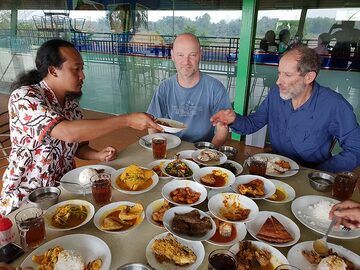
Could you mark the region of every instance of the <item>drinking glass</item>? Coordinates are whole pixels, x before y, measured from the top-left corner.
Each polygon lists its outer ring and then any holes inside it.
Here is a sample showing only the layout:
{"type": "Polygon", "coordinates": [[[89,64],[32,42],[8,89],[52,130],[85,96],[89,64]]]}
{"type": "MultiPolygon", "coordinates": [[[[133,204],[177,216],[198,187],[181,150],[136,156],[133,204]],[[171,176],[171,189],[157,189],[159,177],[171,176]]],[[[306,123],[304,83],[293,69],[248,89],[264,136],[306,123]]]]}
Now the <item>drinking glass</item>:
{"type": "Polygon", "coordinates": [[[166,138],[160,137],[154,137],[152,140],[152,144],[153,158],[156,159],[162,159],[166,158],[167,142],[166,138]]]}
{"type": "Polygon", "coordinates": [[[351,172],[342,172],[338,174],[337,174],[334,181],[332,192],[333,197],[342,201],[348,199],[352,196],[357,180],[358,176],[351,172]]]}
{"type": "Polygon", "coordinates": [[[218,249],[213,251],[209,254],[208,261],[208,270],[235,270],[236,268],[236,258],[234,254],[230,251],[225,249],[218,249]]]}
{"type": "Polygon", "coordinates": [[[266,174],[267,164],[268,161],[267,158],[261,157],[263,158],[250,158],[249,164],[250,162],[249,169],[249,173],[252,174],[263,176],[267,175],[266,174]]]}
{"type": "Polygon", "coordinates": [[[94,200],[96,204],[100,205],[104,205],[110,203],[112,194],[111,189],[111,178],[110,174],[106,173],[100,173],[100,174],[92,176],[90,180],[91,181],[91,185],[92,195],[94,200]]]}
{"type": "Polygon", "coordinates": [[[35,207],[29,207],[31,208],[26,208],[20,211],[16,214],[15,219],[18,229],[20,238],[20,242],[23,249],[27,251],[36,248],[41,245],[45,238],[46,233],[45,232],[45,225],[43,215],[43,210],[39,208],[35,207]]]}

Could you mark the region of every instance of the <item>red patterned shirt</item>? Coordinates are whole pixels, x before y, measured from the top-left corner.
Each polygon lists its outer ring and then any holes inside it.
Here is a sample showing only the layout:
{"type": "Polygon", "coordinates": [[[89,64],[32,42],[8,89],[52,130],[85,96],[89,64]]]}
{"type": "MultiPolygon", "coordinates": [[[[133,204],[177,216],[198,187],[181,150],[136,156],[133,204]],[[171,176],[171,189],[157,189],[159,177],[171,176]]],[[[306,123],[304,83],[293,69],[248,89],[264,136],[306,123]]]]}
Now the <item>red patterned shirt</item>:
{"type": "Polygon", "coordinates": [[[3,188],[0,199],[0,212],[4,214],[8,214],[15,208],[19,207],[23,199],[33,190],[39,187],[50,186],[55,186],[62,176],[70,170],[74,168],[74,156],[79,143],[70,143],[51,137],[50,133],[53,128],[63,120],[73,120],[82,118],[82,114],[77,100],[66,98],[64,108],[59,103],[55,95],[45,82],[41,81],[39,84],[20,87],[11,94],[8,107],[9,111],[10,134],[11,138],[12,148],[9,159],[9,165],[4,174],[3,179],[3,188]]]}

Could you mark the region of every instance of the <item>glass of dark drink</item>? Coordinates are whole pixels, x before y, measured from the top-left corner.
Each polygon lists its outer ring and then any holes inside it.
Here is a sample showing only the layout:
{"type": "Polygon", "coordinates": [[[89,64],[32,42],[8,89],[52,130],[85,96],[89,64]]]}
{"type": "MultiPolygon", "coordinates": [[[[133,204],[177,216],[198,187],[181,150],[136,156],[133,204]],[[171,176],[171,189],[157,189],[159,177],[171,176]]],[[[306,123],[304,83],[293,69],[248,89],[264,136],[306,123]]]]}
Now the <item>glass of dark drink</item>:
{"type": "Polygon", "coordinates": [[[152,144],[153,158],[156,159],[162,159],[166,158],[167,142],[166,138],[160,137],[154,137],[152,140],[152,144]]]}
{"type": "Polygon", "coordinates": [[[349,199],[352,195],[354,191],[357,181],[358,178],[357,175],[351,172],[342,172],[338,174],[337,174],[334,181],[332,192],[333,197],[341,201],[349,199]]]}
{"type": "Polygon", "coordinates": [[[263,176],[267,175],[266,174],[267,164],[267,159],[265,158],[251,158],[249,162],[250,163],[249,168],[249,173],[252,174],[263,176]]]}
{"type": "Polygon", "coordinates": [[[92,177],[91,178],[91,183],[92,195],[94,200],[96,204],[100,205],[104,205],[110,203],[112,194],[111,187],[111,178],[110,174],[106,173],[101,173],[92,177]]]}
{"type": "Polygon", "coordinates": [[[234,254],[230,251],[225,249],[218,249],[213,251],[209,254],[208,261],[208,270],[235,270],[236,268],[236,258],[234,254]]]}
{"type": "Polygon", "coordinates": [[[42,244],[45,238],[46,233],[45,232],[45,225],[43,215],[43,210],[39,208],[35,207],[29,207],[31,208],[26,208],[20,211],[16,214],[15,219],[18,229],[20,238],[20,242],[23,249],[27,251],[36,248],[42,244]]]}

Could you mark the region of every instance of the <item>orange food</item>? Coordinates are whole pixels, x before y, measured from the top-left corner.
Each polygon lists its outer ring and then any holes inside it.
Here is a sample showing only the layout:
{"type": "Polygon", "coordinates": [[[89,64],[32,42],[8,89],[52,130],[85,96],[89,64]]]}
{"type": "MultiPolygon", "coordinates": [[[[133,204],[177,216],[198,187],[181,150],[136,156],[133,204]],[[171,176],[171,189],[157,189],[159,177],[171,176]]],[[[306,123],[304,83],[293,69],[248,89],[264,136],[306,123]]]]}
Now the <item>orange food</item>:
{"type": "Polygon", "coordinates": [[[171,192],[170,195],[170,196],[174,202],[181,204],[192,204],[198,201],[202,193],[194,191],[189,187],[184,187],[186,188],[178,188],[171,192]]]}

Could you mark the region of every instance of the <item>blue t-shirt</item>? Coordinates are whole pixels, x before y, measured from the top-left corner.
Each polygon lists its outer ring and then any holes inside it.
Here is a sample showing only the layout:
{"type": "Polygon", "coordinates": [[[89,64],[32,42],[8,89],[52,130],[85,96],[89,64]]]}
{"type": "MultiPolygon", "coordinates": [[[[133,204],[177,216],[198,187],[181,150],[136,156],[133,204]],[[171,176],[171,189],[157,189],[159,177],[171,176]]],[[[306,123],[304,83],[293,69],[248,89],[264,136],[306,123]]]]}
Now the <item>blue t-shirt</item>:
{"type": "Polygon", "coordinates": [[[278,86],[273,87],[256,112],[247,116],[241,116],[237,115],[235,122],[231,125],[232,130],[239,133],[250,134],[256,131],[268,123],[271,143],[273,151],[280,154],[294,159],[304,164],[311,163],[321,170],[336,172],[348,170],[351,171],[360,165],[360,128],[352,107],[342,96],[329,88],[323,87],[315,82],[311,97],[302,106],[294,111],[291,100],[283,100],[280,96],[278,86]],[[329,150],[334,136],[343,150],[338,155],[332,156],[329,150]]]}
{"type": "Polygon", "coordinates": [[[201,73],[200,81],[193,88],[185,88],[179,85],[176,74],[161,83],[154,95],[147,111],[148,113],[153,115],[158,118],[162,117],[184,122],[188,128],[176,134],[182,139],[189,142],[206,141],[211,141],[214,135],[214,128],[210,121],[210,117],[220,110],[231,108],[231,106],[227,92],[221,82],[211,76],[201,73]]]}

